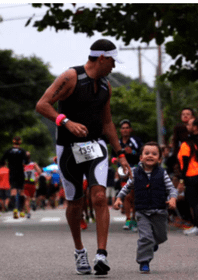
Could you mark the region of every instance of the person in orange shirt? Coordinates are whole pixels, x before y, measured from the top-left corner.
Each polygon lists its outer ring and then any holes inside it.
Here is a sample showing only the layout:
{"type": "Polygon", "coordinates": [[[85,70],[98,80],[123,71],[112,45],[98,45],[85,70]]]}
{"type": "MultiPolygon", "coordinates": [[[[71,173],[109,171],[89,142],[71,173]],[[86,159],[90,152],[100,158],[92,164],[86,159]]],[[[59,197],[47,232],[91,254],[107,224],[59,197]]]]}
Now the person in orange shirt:
{"type": "Polygon", "coordinates": [[[198,118],[194,118],[196,119],[192,122],[192,136],[187,141],[183,142],[181,146],[178,154],[178,158],[181,170],[182,178],[180,179],[180,183],[178,187],[180,189],[185,186],[186,188],[185,192],[186,198],[192,211],[193,219],[193,227],[189,229],[184,231],[184,234],[189,235],[193,234],[198,235],[198,118]]]}
{"type": "Polygon", "coordinates": [[[8,207],[10,202],[10,191],[9,174],[9,170],[6,165],[4,161],[1,161],[0,164],[0,202],[2,210],[2,212],[6,211],[6,212],[8,211],[8,207]]]}

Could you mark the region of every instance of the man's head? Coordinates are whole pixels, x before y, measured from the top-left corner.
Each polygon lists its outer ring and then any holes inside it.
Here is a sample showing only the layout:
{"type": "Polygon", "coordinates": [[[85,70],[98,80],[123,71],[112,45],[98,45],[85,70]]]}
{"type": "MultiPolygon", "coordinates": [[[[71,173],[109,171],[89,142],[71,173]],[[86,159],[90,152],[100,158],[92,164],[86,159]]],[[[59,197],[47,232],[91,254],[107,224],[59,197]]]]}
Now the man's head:
{"type": "Polygon", "coordinates": [[[114,60],[118,62],[118,63],[122,63],[118,57],[118,55],[116,47],[110,40],[104,39],[100,39],[96,41],[91,45],[90,50],[89,60],[93,61],[95,60],[102,55],[106,58],[108,59],[110,57],[114,60]]]}
{"type": "Polygon", "coordinates": [[[21,137],[17,136],[15,136],[12,141],[13,143],[13,145],[21,145],[22,141],[21,137]]]}
{"type": "Polygon", "coordinates": [[[187,124],[190,119],[195,118],[195,114],[193,109],[189,108],[183,108],[183,109],[181,113],[181,120],[186,126],[187,124]]]}
{"type": "Polygon", "coordinates": [[[120,121],[120,128],[121,136],[124,137],[130,137],[132,130],[131,124],[129,120],[127,119],[122,119],[124,120],[120,121]]]}

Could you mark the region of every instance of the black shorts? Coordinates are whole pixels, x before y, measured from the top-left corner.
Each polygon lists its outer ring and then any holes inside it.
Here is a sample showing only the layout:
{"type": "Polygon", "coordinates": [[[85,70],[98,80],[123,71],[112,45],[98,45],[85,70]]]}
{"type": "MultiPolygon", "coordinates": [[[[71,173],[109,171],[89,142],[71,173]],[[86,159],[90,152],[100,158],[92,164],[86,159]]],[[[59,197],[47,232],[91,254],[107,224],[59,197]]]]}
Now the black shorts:
{"type": "Polygon", "coordinates": [[[8,190],[0,189],[0,199],[5,200],[8,198],[10,198],[10,190],[8,190]]]}
{"type": "Polygon", "coordinates": [[[14,178],[10,177],[10,183],[11,189],[15,189],[22,190],[24,187],[24,178],[14,178]]]}
{"type": "Polygon", "coordinates": [[[70,201],[79,199],[79,198],[83,197],[83,175],[87,177],[89,187],[100,185],[106,187],[107,183],[108,165],[108,152],[106,144],[104,140],[97,140],[98,144],[99,144],[103,154],[103,156],[98,158],[77,164],[74,158],[71,147],[66,147],[58,145],[56,147],[57,156],[58,164],[60,172],[60,176],[64,190],[66,195],[66,199],[70,201]]]}

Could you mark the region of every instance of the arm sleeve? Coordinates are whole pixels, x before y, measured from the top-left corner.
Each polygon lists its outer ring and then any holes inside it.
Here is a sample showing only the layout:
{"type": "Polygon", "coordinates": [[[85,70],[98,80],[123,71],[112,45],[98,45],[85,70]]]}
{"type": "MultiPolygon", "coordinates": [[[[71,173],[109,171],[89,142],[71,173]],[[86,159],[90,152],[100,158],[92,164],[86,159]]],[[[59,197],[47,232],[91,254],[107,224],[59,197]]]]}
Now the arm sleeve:
{"type": "Polygon", "coordinates": [[[134,187],[134,178],[133,180],[134,176],[133,171],[132,169],[132,176],[133,176],[131,180],[130,177],[127,181],[127,182],[124,186],[120,191],[117,196],[118,197],[120,197],[123,201],[125,197],[125,196],[130,193],[130,192],[134,187]]]}
{"type": "Polygon", "coordinates": [[[183,169],[181,171],[182,178],[184,179],[186,175],[187,169],[188,171],[188,166],[190,158],[191,157],[183,156],[182,157],[183,165],[183,169]]]}
{"type": "Polygon", "coordinates": [[[165,170],[164,171],[164,183],[166,188],[166,192],[170,198],[171,197],[177,198],[178,194],[178,192],[177,190],[174,186],[169,176],[165,170]]]}

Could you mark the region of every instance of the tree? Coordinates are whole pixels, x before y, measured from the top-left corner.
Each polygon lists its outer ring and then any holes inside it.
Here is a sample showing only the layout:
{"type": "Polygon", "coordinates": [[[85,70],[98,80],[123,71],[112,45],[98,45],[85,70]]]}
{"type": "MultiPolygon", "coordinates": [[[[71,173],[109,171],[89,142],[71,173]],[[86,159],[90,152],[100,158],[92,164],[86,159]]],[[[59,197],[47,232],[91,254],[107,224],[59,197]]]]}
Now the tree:
{"type": "MultiPolygon", "coordinates": [[[[35,106],[37,101],[54,79],[54,76],[51,75],[48,69],[48,65],[43,63],[40,59],[35,57],[26,58],[22,56],[19,57],[15,56],[11,50],[0,50],[0,93],[1,91],[0,100],[0,143],[1,149],[0,153],[1,155],[6,148],[11,145],[13,136],[27,133],[32,136],[27,139],[33,139],[33,134],[37,141],[37,154],[40,148],[40,150],[46,151],[46,159],[49,155],[49,150],[47,145],[52,148],[52,141],[49,133],[38,121],[39,117],[35,112],[35,106]],[[44,130],[49,135],[44,137],[44,130]]],[[[33,145],[34,142],[29,141],[29,145],[33,145]]]]}
{"type": "MultiPolygon", "coordinates": [[[[166,53],[170,55],[175,60],[175,64],[171,66],[170,71],[163,75],[163,79],[167,78],[171,81],[183,80],[188,81],[196,81],[198,76],[198,38],[196,35],[198,31],[198,4],[141,4],[119,3],[112,3],[104,4],[98,3],[89,7],[84,6],[74,9],[77,4],[72,4],[71,9],[64,9],[64,4],[51,3],[47,4],[39,4],[35,3],[31,5],[36,8],[40,8],[44,5],[48,7],[45,16],[40,20],[35,21],[34,24],[38,31],[42,31],[49,26],[54,27],[56,31],[73,29],[75,33],[81,32],[91,36],[97,31],[104,35],[114,36],[117,39],[121,38],[127,45],[133,40],[149,43],[154,39],[158,45],[162,44],[168,39],[172,39],[165,43],[166,49],[166,53]]],[[[28,20],[27,25],[31,22],[33,17],[28,20]]]]}
{"type": "Polygon", "coordinates": [[[156,109],[155,97],[155,93],[153,90],[152,93],[146,85],[141,85],[133,80],[130,85],[129,89],[124,86],[116,88],[113,88],[112,92],[111,105],[111,109],[113,121],[118,129],[119,127],[119,122],[123,119],[127,118],[131,121],[133,130],[134,130],[135,134],[141,138],[144,143],[151,140],[156,141],[157,139],[156,109]]]}

